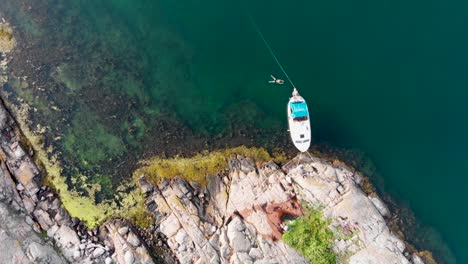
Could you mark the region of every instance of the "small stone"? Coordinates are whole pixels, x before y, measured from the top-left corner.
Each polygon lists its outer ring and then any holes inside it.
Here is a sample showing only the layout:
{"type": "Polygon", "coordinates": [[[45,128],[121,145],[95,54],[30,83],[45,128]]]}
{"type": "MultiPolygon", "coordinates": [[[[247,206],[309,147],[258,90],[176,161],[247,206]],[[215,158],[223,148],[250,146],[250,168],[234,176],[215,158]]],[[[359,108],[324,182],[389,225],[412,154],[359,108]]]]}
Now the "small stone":
{"type": "Polygon", "coordinates": [[[30,198],[26,196],[24,196],[23,199],[23,203],[25,208],[27,212],[32,213],[34,210],[36,205],[34,201],[30,198]]]}
{"type": "Polygon", "coordinates": [[[37,233],[41,233],[42,231],[37,223],[36,223],[32,225],[33,230],[37,233]]]}
{"type": "Polygon", "coordinates": [[[23,191],[25,189],[23,185],[20,183],[16,186],[16,189],[19,191],[23,191]]]}
{"type": "Polygon", "coordinates": [[[47,236],[51,238],[53,238],[54,237],[56,233],[59,228],[57,225],[53,225],[50,229],[47,230],[47,236]]]}
{"type": "Polygon", "coordinates": [[[112,264],[113,262],[111,258],[109,257],[108,256],[105,260],[105,264],[112,264]]]}
{"type": "Polygon", "coordinates": [[[79,259],[81,256],[81,254],[79,250],[75,250],[73,253],[73,258],[75,259],[79,259]]]}
{"type": "Polygon", "coordinates": [[[129,228],[125,226],[126,227],[122,227],[118,229],[118,233],[123,236],[124,235],[125,235],[129,232],[129,228]]]}
{"type": "Polygon", "coordinates": [[[129,251],[127,251],[124,256],[124,258],[125,264],[133,264],[134,262],[134,258],[133,254],[129,251]]]}
{"type": "Polygon", "coordinates": [[[186,244],[184,243],[188,242],[188,236],[186,232],[182,229],[176,234],[175,239],[176,240],[178,244],[186,244]]]}
{"type": "Polygon", "coordinates": [[[180,252],[182,252],[186,250],[187,249],[186,245],[182,244],[181,244],[177,250],[180,252]]]}
{"type": "Polygon", "coordinates": [[[414,254],[412,256],[412,263],[415,264],[424,264],[423,260],[418,256],[419,255],[414,254]]]}
{"type": "Polygon", "coordinates": [[[345,189],[343,189],[345,188],[341,185],[336,188],[338,189],[336,189],[338,193],[343,194],[344,194],[345,189]]]}
{"type": "Polygon", "coordinates": [[[32,242],[28,247],[28,252],[31,259],[36,261],[41,259],[45,256],[46,252],[44,252],[44,247],[39,244],[35,242],[32,242]]]}
{"type": "Polygon", "coordinates": [[[74,217],[71,219],[72,223],[72,227],[73,227],[77,226],[80,222],[78,218],[74,217]]]}
{"type": "Polygon", "coordinates": [[[50,209],[51,208],[53,210],[57,210],[59,209],[61,204],[60,205],[60,200],[57,198],[56,198],[52,201],[50,209]]]}
{"type": "Polygon", "coordinates": [[[25,220],[27,224],[31,226],[35,223],[33,219],[28,215],[27,215],[25,220]]]}
{"type": "Polygon", "coordinates": [[[128,235],[127,240],[132,246],[137,247],[141,244],[139,243],[141,243],[139,238],[132,232],[131,231],[128,235]]]}
{"type": "Polygon", "coordinates": [[[139,184],[141,189],[144,194],[145,192],[145,194],[153,191],[153,186],[154,185],[150,184],[143,176],[139,178],[139,184]]]}
{"type": "Polygon", "coordinates": [[[223,176],[223,182],[227,185],[229,183],[229,179],[226,175],[224,178],[223,176]]]}
{"type": "Polygon", "coordinates": [[[256,260],[261,259],[264,257],[262,251],[258,248],[252,248],[249,252],[249,256],[256,260]]]}
{"type": "Polygon", "coordinates": [[[168,237],[171,237],[177,233],[177,232],[181,227],[179,222],[177,218],[172,214],[166,219],[166,220],[162,222],[160,226],[160,230],[162,233],[168,237]]]}
{"type": "Polygon", "coordinates": [[[96,258],[102,256],[105,252],[105,250],[103,248],[99,247],[95,249],[93,253],[93,257],[96,258]]]}

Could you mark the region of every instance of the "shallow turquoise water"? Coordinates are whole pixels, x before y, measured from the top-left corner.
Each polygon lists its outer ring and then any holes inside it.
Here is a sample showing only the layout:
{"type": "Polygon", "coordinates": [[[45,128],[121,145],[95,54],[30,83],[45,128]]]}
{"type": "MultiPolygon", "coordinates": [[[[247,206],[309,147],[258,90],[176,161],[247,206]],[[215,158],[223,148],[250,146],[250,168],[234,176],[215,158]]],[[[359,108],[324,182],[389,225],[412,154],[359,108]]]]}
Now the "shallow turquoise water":
{"type": "MultiPolygon", "coordinates": [[[[52,14],[66,18],[73,17],[88,26],[69,32],[65,22],[60,30],[71,39],[80,39],[84,50],[91,41],[106,43],[102,49],[120,59],[119,63],[127,65],[140,76],[119,89],[145,101],[154,112],[172,111],[189,126],[202,133],[215,134],[224,129],[232,111],[246,119],[261,112],[263,118],[252,121],[266,129],[285,129],[285,104],[291,91],[289,87],[269,86],[267,81],[270,74],[283,77],[244,14],[247,9],[254,17],[303,96],[307,99],[312,113],[313,135],[316,142],[325,141],[340,147],[361,149],[371,157],[384,180],[385,188],[410,206],[422,223],[435,228],[435,233],[422,229],[417,232],[430,248],[450,262],[455,262],[439,240],[447,242],[459,263],[468,263],[468,227],[468,209],[463,199],[467,182],[468,110],[466,106],[468,58],[467,3],[462,1],[387,1],[299,1],[258,1],[254,3],[185,0],[181,1],[149,1],[109,0],[105,1],[77,1],[66,4],[50,0],[49,9],[60,5],[60,11],[52,14]],[[252,102],[256,107],[245,109],[240,102],[252,102]]],[[[94,53],[83,53],[83,63],[88,62],[94,53]]]]}

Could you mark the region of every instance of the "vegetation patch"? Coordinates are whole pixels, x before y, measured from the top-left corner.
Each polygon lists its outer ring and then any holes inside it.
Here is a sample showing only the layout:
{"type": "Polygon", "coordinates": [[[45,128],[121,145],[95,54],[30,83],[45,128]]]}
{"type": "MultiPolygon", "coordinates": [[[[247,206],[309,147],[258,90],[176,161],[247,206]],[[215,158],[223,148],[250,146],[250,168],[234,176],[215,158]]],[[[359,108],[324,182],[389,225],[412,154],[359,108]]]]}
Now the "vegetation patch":
{"type": "Polygon", "coordinates": [[[305,215],[291,222],[291,223],[288,227],[288,231],[283,236],[283,240],[290,246],[295,249],[301,254],[315,264],[335,264],[337,260],[336,254],[332,249],[334,238],[334,232],[329,228],[330,222],[329,220],[325,220],[323,215],[318,209],[307,208],[305,215]]]}
{"type": "Polygon", "coordinates": [[[98,167],[100,162],[120,156],[126,151],[126,147],[120,138],[110,133],[101,123],[96,116],[84,111],[80,111],[73,119],[69,128],[64,138],[64,147],[66,154],[76,159],[88,169],[98,167]]]}
{"type": "MultiPolygon", "coordinates": [[[[162,179],[170,179],[176,177],[180,177],[189,181],[193,181],[203,185],[207,184],[208,177],[216,174],[228,167],[228,161],[230,157],[238,155],[252,159],[258,162],[265,162],[273,159],[267,151],[262,148],[248,148],[244,146],[210,152],[202,153],[190,158],[174,157],[176,158],[164,159],[158,157],[144,162],[145,166],[137,170],[134,175],[135,178],[143,175],[154,184],[160,184],[162,179]]],[[[278,158],[285,158],[278,154],[278,158]]]]}

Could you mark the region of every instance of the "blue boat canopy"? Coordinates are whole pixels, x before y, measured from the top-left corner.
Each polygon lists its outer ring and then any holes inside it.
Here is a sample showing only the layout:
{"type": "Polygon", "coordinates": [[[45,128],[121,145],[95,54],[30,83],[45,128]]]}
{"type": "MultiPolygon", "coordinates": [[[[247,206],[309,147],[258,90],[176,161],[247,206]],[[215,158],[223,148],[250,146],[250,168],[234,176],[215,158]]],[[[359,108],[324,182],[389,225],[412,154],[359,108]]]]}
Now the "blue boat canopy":
{"type": "Polygon", "coordinates": [[[308,115],[308,110],[306,102],[290,102],[290,106],[292,110],[292,118],[298,118],[307,117],[308,115]]]}

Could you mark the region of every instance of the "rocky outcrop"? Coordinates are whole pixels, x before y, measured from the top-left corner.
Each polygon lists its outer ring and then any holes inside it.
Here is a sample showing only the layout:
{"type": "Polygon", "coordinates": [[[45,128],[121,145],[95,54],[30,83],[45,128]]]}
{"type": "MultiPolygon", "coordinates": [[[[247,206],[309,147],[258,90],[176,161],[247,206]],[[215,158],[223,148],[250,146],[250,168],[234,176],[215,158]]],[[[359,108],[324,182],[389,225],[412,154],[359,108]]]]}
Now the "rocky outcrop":
{"type": "Polygon", "coordinates": [[[20,190],[24,187],[15,184],[6,168],[4,163],[0,163],[0,253],[0,263],[66,263],[66,260],[54,249],[52,245],[48,243],[37,233],[32,229],[37,227],[31,217],[24,213],[22,202],[17,190],[20,190]]]}
{"type": "MultiPolygon", "coordinates": [[[[105,241],[113,250],[115,252],[113,258],[117,263],[130,263],[153,264],[153,260],[150,255],[141,238],[137,234],[130,224],[125,221],[119,220],[114,220],[107,223],[101,228],[107,239],[105,241]]],[[[101,250],[99,254],[104,254],[101,250]]]]}
{"type": "MultiPolygon", "coordinates": [[[[20,142],[22,136],[14,121],[0,102],[0,198],[5,199],[12,209],[22,214],[11,215],[1,202],[0,211],[5,212],[0,220],[0,243],[7,251],[11,246],[12,258],[21,259],[26,256],[20,263],[25,263],[29,260],[35,263],[59,263],[67,261],[74,263],[145,263],[150,264],[154,262],[149,253],[144,241],[136,232],[131,224],[125,221],[114,220],[107,223],[98,229],[88,230],[78,219],[71,217],[67,211],[62,207],[59,197],[49,187],[41,186],[42,174],[31,159],[31,155],[25,151],[20,142]],[[32,230],[44,236],[51,244],[45,244],[31,234],[32,230]],[[59,249],[63,257],[57,255],[51,247],[52,245],[59,249]],[[20,244],[14,243],[15,239],[22,240],[20,244]],[[6,226],[2,223],[11,223],[6,226]],[[18,219],[23,215],[23,220],[18,219]],[[31,239],[25,239],[30,235],[31,239]],[[123,233],[124,228],[128,231],[123,233]]],[[[0,263],[10,263],[10,261],[2,262],[0,258],[0,263]]]]}
{"type": "Polygon", "coordinates": [[[52,264],[67,263],[65,259],[54,249],[52,245],[48,243],[37,234],[26,221],[26,216],[21,212],[11,208],[11,207],[3,202],[0,202],[0,253],[0,263],[48,263],[52,264]]]}
{"type": "Polygon", "coordinates": [[[284,243],[280,238],[285,228],[284,220],[301,215],[305,204],[321,207],[326,217],[332,220],[330,227],[337,232],[346,233],[346,238],[334,240],[334,251],[349,263],[412,263],[405,256],[405,244],[390,231],[384,219],[389,213],[384,203],[377,196],[369,197],[358,187],[362,177],[344,166],[339,166],[305,154],[297,157],[281,168],[272,162],[257,167],[251,160],[238,157],[230,161],[230,172],[226,175],[213,175],[206,187],[179,179],[164,182],[158,186],[153,186],[142,176],[139,184],[148,197],[148,209],[159,217],[158,228],[167,238],[170,247],[181,263],[308,263],[308,261],[284,243]]]}

